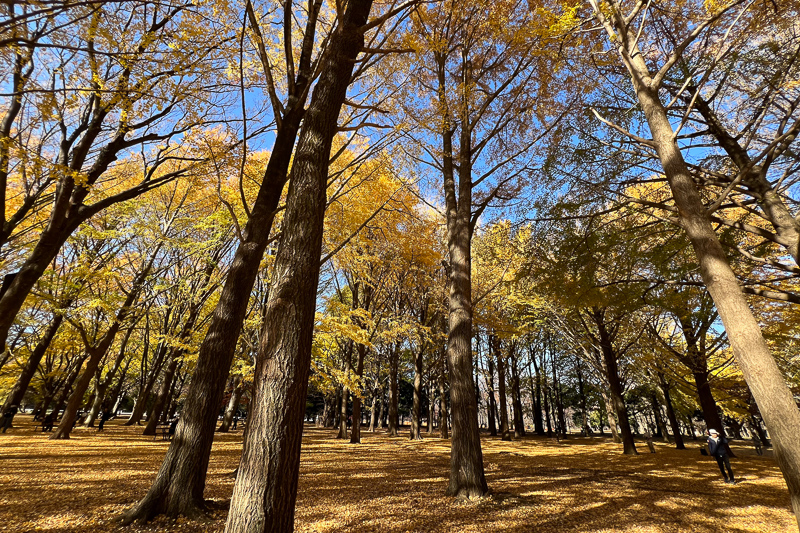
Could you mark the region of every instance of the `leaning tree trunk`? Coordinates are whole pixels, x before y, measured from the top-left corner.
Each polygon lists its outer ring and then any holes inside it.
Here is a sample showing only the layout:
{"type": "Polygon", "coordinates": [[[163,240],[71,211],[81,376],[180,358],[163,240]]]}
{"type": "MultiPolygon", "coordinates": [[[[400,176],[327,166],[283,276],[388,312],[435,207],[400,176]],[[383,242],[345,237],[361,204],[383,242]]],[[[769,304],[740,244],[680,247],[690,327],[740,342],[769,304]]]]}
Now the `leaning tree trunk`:
{"type": "MultiPolygon", "coordinates": [[[[632,76],[633,84],[652,136],[652,143],[657,153],[672,193],[680,222],[695,252],[702,278],[715,304],[724,326],[736,360],[760,409],[772,438],[776,460],[781,469],[788,487],[794,511],[800,527],[800,438],[800,414],[793,396],[764,339],[758,323],[751,310],[711,223],[706,209],[676,141],[676,136],[659,95],[659,86],[655,82],[637,44],[638,36],[628,32],[622,15],[616,11],[612,22],[619,33],[618,49],[632,76]]],[[[615,28],[608,28],[612,35],[615,28]]]]}
{"type": "Polygon", "coordinates": [[[161,246],[160,244],[155,247],[142,271],[137,274],[122,306],[116,315],[113,323],[97,344],[93,346],[86,346],[89,359],[83,372],[77,381],[59,425],[57,429],[49,439],[68,439],[76,419],[78,411],[83,402],[84,395],[96,374],[101,361],[109,350],[118,332],[122,322],[128,317],[151,270],[161,246]]]}
{"type": "Polygon", "coordinates": [[[84,427],[93,427],[94,422],[99,415],[104,403],[106,399],[106,394],[113,380],[115,375],[119,369],[125,356],[127,344],[135,326],[131,326],[127,330],[125,335],[121,343],[119,351],[112,367],[107,373],[105,377],[98,383],[95,398],[89,413],[84,423],[84,427]]]}
{"type": "Polygon", "coordinates": [[[363,48],[364,38],[361,28],[366,24],[373,0],[351,0],[332,37],[304,124],[292,170],[281,242],[275,262],[274,283],[267,308],[255,375],[255,395],[240,467],[234,488],[225,531],[231,533],[292,532],[294,525],[294,513],[298,481],[302,432],[311,355],[330,152],[341,106],[344,101],[357,56],[363,48]]]}
{"type": "Polygon", "coordinates": [[[63,314],[55,313],[51,322],[47,328],[31,354],[12,388],[0,413],[6,413],[11,405],[20,405],[30,383],[37,370],[41,360],[51,343],[62,323],[64,318],[63,314]]]}
{"type": "Polygon", "coordinates": [[[119,519],[124,524],[139,521],[144,522],[160,514],[198,516],[206,506],[203,497],[207,470],[218,414],[249,300],[269,238],[274,216],[280,200],[300,123],[303,116],[306,89],[312,78],[308,70],[300,67],[291,104],[281,122],[260,188],[233,259],[216,307],[199,351],[195,369],[178,426],[161,467],[147,495],[119,519]]]}
{"type": "MultiPolygon", "coordinates": [[[[622,384],[619,375],[616,353],[611,343],[611,339],[605,326],[604,311],[600,309],[592,309],[592,317],[597,325],[600,341],[600,345],[609,386],[608,394],[615,414],[620,436],[622,440],[624,454],[634,455],[638,454],[635,446],[628,416],[627,408],[624,401],[622,384]]],[[[608,421],[611,422],[610,412],[608,421]]]]}
{"type": "Polygon", "coordinates": [[[659,371],[658,375],[659,379],[659,386],[664,396],[666,410],[675,441],[676,449],[685,449],[682,432],[671,400],[670,387],[663,374],[659,371]]]}
{"type": "Polygon", "coordinates": [[[228,432],[239,405],[244,389],[243,382],[241,376],[235,375],[233,388],[230,400],[223,416],[223,420],[217,431],[220,432],[228,432]]]}

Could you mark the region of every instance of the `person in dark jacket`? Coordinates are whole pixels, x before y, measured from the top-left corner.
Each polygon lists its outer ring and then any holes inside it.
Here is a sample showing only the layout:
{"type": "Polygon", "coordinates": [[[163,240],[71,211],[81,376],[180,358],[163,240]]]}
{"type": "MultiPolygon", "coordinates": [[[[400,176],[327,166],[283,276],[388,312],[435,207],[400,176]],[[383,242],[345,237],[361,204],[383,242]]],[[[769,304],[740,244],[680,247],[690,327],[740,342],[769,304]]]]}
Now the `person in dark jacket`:
{"type": "Polygon", "coordinates": [[[709,454],[715,458],[718,464],[720,470],[726,483],[734,484],[735,482],[729,459],[726,452],[726,448],[727,440],[723,437],[719,435],[718,431],[712,428],[707,431],[709,436],[708,440],[709,454]]]}

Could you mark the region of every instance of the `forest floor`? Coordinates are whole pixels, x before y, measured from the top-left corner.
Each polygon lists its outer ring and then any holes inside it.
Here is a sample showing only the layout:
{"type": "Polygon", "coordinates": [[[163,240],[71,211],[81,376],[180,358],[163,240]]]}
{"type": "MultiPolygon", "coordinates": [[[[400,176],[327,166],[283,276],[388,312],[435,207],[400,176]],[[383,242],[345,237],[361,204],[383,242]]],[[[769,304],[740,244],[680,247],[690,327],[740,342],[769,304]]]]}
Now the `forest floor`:
{"type": "MultiPolygon", "coordinates": [[[[724,485],[714,459],[699,454],[699,442],[687,441],[688,450],[678,451],[665,444],[657,444],[658,453],[624,457],[620,446],[605,438],[571,438],[560,442],[542,437],[527,437],[509,443],[485,436],[482,443],[490,496],[474,503],[444,497],[449,471],[449,443],[432,436],[420,441],[363,432],[361,445],[351,445],[335,439],[333,430],[305,427],[296,524],[297,531],[306,532],[534,532],[797,532],[784,481],[770,453],[757,457],[750,446],[734,446],[733,470],[741,481],[736,485],[724,485]]],[[[147,525],[119,529],[112,520],[146,493],[169,443],[141,435],[142,427],[125,427],[111,420],[104,431],[77,428],[69,441],[52,441],[40,432],[34,432],[31,415],[17,415],[14,428],[0,435],[0,531],[92,532],[125,531],[132,533],[173,531],[222,532],[234,480],[231,475],[238,463],[242,438],[242,429],[216,437],[208,475],[206,497],[217,502],[208,522],[159,519],[147,525]]],[[[643,442],[638,451],[648,452],[643,442]]]]}

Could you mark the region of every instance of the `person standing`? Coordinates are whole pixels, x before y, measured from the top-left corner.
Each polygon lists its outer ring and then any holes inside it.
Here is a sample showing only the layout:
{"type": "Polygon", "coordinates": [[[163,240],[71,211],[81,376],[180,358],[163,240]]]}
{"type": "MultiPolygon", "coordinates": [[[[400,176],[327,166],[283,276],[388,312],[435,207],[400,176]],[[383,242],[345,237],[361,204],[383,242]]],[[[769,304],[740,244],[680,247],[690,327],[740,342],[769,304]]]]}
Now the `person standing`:
{"type": "Polygon", "coordinates": [[[726,450],[727,440],[719,435],[718,431],[712,428],[707,431],[709,436],[708,440],[709,454],[715,458],[726,483],[735,484],[734,476],[726,450]]]}

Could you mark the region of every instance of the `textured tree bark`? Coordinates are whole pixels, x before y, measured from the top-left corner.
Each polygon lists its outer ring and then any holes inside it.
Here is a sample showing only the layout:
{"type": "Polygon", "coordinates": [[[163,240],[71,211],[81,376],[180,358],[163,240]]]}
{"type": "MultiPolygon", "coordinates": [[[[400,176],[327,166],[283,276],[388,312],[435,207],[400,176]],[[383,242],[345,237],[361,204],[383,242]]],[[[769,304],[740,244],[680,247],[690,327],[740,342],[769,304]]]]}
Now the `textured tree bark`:
{"type": "MultiPolygon", "coordinates": [[[[304,52],[300,59],[294,86],[295,93],[290,94],[289,104],[281,121],[259,191],[242,234],[242,240],[237,248],[205,337],[199,351],[196,367],[187,393],[182,416],[165,458],[153,484],[145,497],[119,518],[124,525],[136,521],[145,522],[159,514],[201,516],[205,505],[203,497],[207,469],[219,410],[248,303],[270,235],[275,213],[281,197],[299,128],[304,112],[307,89],[313,78],[310,68],[311,59],[304,52]]],[[[316,14],[308,16],[315,22],[307,24],[305,38],[313,42],[316,25],[316,14]]]]}
{"type": "Polygon", "coordinates": [[[462,195],[460,199],[460,205],[467,205],[466,212],[457,217],[448,215],[448,244],[450,260],[449,323],[447,354],[451,379],[451,407],[452,425],[451,466],[447,495],[470,499],[483,497],[488,491],[484,471],[477,416],[477,405],[473,380],[471,337],[472,337],[471,264],[469,215],[471,202],[462,195]]]}
{"type": "Polygon", "coordinates": [[[772,437],[776,460],[781,469],[788,487],[794,511],[800,527],[800,441],[797,437],[800,432],[800,414],[792,394],[763,337],[759,325],[750,308],[710,221],[708,214],[676,141],[676,136],[659,96],[659,87],[652,75],[638,47],[638,34],[630,32],[621,13],[613,10],[611,22],[599,15],[610,36],[617,34],[618,51],[632,78],[632,83],[651,132],[652,140],[671,190],[681,225],[690,241],[697,257],[702,278],[716,306],[727,333],[735,358],[760,409],[772,437]]]}
{"type": "Polygon", "coordinates": [[[228,432],[232,423],[234,415],[238,409],[244,390],[243,382],[241,376],[237,375],[234,378],[233,388],[230,400],[224,414],[222,423],[217,430],[219,432],[228,432]]]}
{"type": "Polygon", "coordinates": [[[367,23],[373,0],[351,0],[333,35],[305,120],[292,170],[281,243],[276,257],[274,283],[267,307],[255,374],[255,393],[241,462],[233,493],[225,532],[232,533],[293,532],[299,470],[301,440],[310,365],[317,285],[319,273],[330,152],[339,114],[352,74],[356,58],[363,46],[364,38],[360,28],[367,23]]]}

